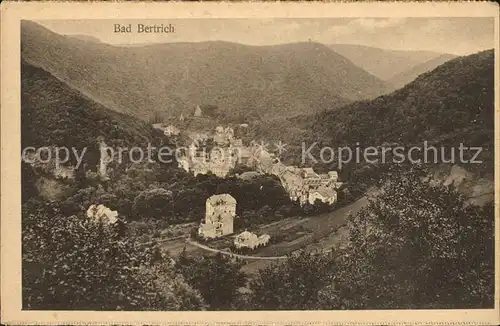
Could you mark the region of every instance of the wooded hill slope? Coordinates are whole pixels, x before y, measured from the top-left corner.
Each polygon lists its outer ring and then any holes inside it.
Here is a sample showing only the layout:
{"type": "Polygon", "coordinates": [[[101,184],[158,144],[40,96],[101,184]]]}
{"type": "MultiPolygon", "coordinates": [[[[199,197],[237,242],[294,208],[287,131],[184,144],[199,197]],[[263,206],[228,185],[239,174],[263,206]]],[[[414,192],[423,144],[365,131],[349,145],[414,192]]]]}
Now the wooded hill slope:
{"type": "Polygon", "coordinates": [[[400,88],[416,79],[419,75],[432,70],[444,63],[455,58],[455,55],[448,54],[444,54],[437,57],[431,59],[422,63],[416,65],[402,72],[397,74],[387,81],[395,86],[393,87],[400,88]]]}
{"type": "MultiPolygon", "coordinates": [[[[443,64],[431,71],[421,75],[415,80],[404,87],[388,95],[381,96],[373,100],[355,102],[336,110],[321,112],[312,117],[304,116],[292,118],[268,120],[265,124],[250,125],[249,138],[258,138],[262,134],[267,141],[276,141],[281,140],[289,145],[283,159],[301,165],[302,142],[306,144],[306,150],[312,143],[319,142],[313,154],[317,155],[322,146],[328,146],[334,148],[345,146],[355,147],[382,146],[422,146],[425,140],[430,145],[445,147],[447,160],[453,147],[456,151],[455,157],[458,161],[458,149],[461,142],[465,147],[478,146],[483,148],[479,158],[483,164],[469,164],[466,169],[487,174],[492,178],[493,167],[494,131],[494,54],[493,49],[454,59],[443,64]]],[[[467,159],[471,159],[474,152],[469,152],[467,159]]],[[[331,164],[326,168],[337,168],[331,164]]],[[[355,170],[362,166],[353,166],[355,170]]]]}
{"type": "Polygon", "coordinates": [[[334,144],[351,144],[357,142],[368,145],[378,145],[386,142],[408,144],[426,140],[459,145],[461,141],[471,144],[493,144],[494,110],[494,50],[489,50],[449,61],[429,72],[421,75],[413,82],[394,92],[370,101],[359,101],[346,106],[341,109],[318,115],[314,127],[317,137],[334,144]]]}
{"type": "Polygon", "coordinates": [[[163,135],[143,121],[128,115],[110,110],[86,97],[78,91],[73,89],[41,68],[36,67],[23,60],[21,66],[21,135],[23,148],[28,146],[39,147],[49,146],[74,147],[80,151],[86,146],[89,150],[87,157],[95,164],[98,157],[92,157],[90,152],[97,149],[99,136],[103,138],[109,146],[117,147],[121,146],[130,148],[134,146],[146,147],[148,143],[159,144],[164,140],[163,135]]]}

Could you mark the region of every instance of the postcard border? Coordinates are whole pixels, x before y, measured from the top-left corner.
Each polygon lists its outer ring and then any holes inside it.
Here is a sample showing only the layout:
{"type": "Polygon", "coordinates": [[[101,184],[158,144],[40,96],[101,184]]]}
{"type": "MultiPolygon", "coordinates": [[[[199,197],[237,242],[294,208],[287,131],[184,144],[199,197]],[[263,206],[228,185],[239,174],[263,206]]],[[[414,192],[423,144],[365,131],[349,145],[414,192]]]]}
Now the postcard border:
{"type": "MultiPolygon", "coordinates": [[[[262,3],[75,3],[5,3],[1,5],[1,151],[1,288],[2,322],[6,324],[143,324],[229,324],[234,325],[263,324],[343,324],[467,324],[486,325],[499,323],[499,284],[498,273],[500,265],[499,254],[499,210],[500,196],[497,182],[495,189],[495,305],[495,309],[443,310],[387,310],[331,311],[201,312],[93,312],[71,311],[22,311],[21,284],[20,170],[17,158],[20,152],[20,19],[122,19],[189,18],[264,18],[377,17],[493,17],[495,21],[495,149],[499,146],[500,115],[499,80],[499,29],[498,4],[486,2],[448,3],[262,3]]],[[[500,152],[495,150],[495,180],[499,180],[500,152]]]]}

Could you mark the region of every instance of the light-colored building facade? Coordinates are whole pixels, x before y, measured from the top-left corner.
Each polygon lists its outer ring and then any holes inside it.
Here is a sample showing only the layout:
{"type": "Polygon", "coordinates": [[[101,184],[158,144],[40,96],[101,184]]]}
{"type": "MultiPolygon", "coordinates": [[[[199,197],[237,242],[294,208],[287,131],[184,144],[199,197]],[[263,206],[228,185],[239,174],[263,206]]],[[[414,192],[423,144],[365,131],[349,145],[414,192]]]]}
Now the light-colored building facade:
{"type": "Polygon", "coordinates": [[[288,193],[292,201],[298,201],[301,205],[305,205],[306,203],[313,204],[318,200],[324,203],[332,204],[337,201],[337,190],[341,184],[338,180],[338,173],[335,171],[331,171],[326,174],[317,175],[312,168],[300,168],[293,166],[288,166],[284,168],[280,168],[279,177],[284,188],[288,193]]]}
{"type": "Polygon", "coordinates": [[[255,234],[248,231],[244,231],[235,237],[234,242],[235,247],[238,249],[248,248],[252,250],[260,246],[264,246],[268,244],[270,240],[270,236],[266,234],[264,235],[258,236],[255,234]]]}
{"type": "Polygon", "coordinates": [[[180,130],[178,128],[173,125],[168,125],[164,130],[164,135],[167,136],[176,136],[180,134],[180,130]]]}
{"type": "Polygon", "coordinates": [[[205,238],[215,238],[224,236],[233,233],[234,231],[233,227],[236,214],[236,202],[235,198],[228,194],[221,194],[219,195],[214,195],[207,199],[206,204],[206,212],[204,222],[200,224],[198,231],[199,235],[205,238]]]}
{"type": "Polygon", "coordinates": [[[117,211],[113,211],[107,207],[101,204],[97,205],[94,204],[90,205],[86,213],[89,218],[91,218],[102,221],[106,224],[113,224],[117,222],[118,220],[118,213],[117,211]]]}

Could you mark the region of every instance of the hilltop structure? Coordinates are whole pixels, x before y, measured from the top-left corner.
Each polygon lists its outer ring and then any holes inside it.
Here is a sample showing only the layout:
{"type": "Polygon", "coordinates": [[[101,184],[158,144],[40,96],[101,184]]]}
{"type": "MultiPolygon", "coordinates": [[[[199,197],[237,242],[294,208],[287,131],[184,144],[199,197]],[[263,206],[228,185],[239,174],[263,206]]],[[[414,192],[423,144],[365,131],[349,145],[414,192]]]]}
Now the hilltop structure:
{"type": "Polygon", "coordinates": [[[220,194],[218,195],[214,195],[208,198],[206,202],[206,212],[204,222],[200,224],[198,231],[199,235],[204,238],[215,238],[224,236],[233,233],[233,229],[234,219],[236,215],[236,202],[235,198],[228,194],[220,194]]]}

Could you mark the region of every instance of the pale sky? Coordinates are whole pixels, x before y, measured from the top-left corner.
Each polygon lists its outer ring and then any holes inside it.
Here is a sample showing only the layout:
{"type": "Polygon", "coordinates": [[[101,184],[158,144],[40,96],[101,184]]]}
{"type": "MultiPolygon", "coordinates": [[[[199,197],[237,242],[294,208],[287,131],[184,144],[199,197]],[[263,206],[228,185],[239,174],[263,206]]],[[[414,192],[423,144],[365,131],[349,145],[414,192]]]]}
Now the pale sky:
{"type": "Polygon", "coordinates": [[[341,43],[365,45],[388,49],[409,50],[424,50],[465,55],[494,47],[494,18],[471,18],[337,18],[305,19],[179,19],[157,20],[83,20],[36,21],[59,34],[77,34],[94,36],[106,43],[117,44],[219,41],[225,41],[253,45],[268,45],[308,41],[309,40],[325,44],[341,43]],[[175,28],[175,33],[161,34],[139,34],[135,31],[137,23],[148,24],[172,24],[175,28]],[[114,33],[115,23],[125,24],[132,23],[133,33],[129,34],[114,33]]]}

